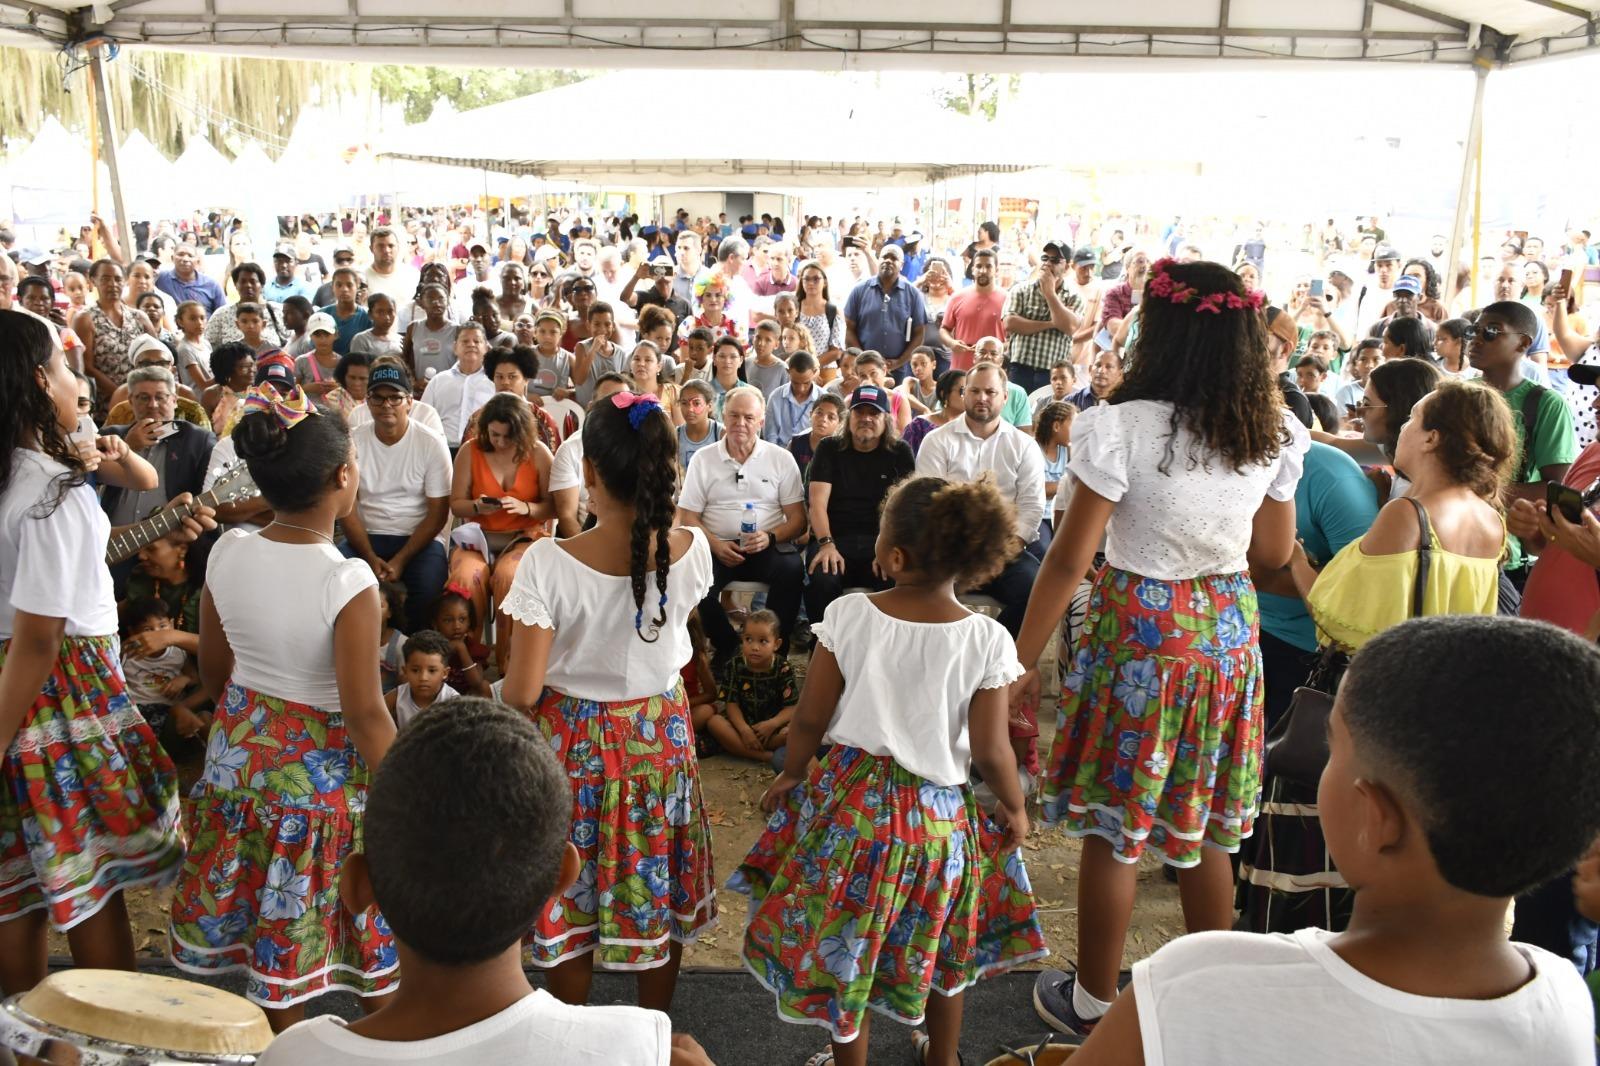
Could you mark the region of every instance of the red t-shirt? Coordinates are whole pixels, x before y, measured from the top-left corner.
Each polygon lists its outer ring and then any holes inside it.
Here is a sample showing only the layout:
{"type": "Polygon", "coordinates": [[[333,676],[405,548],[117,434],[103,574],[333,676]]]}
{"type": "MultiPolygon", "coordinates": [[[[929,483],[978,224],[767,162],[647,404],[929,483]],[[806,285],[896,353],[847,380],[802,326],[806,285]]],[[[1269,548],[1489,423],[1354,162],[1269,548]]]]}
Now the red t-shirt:
{"type": "MultiPolygon", "coordinates": [[[[964,344],[973,345],[986,336],[995,336],[1003,342],[1005,338],[1004,320],[1005,292],[994,288],[986,295],[973,288],[961,291],[947,303],[943,315],[943,327],[964,344]]],[[[969,370],[972,364],[972,354],[952,351],[951,368],[969,370]]]]}
{"type": "MultiPolygon", "coordinates": [[[[1526,583],[1519,614],[1523,617],[1545,621],[1581,634],[1600,606],[1600,580],[1595,570],[1553,542],[1542,549],[1526,583]]],[[[1600,442],[1586,447],[1567,472],[1563,483],[1582,492],[1600,477],[1600,442]]]]}

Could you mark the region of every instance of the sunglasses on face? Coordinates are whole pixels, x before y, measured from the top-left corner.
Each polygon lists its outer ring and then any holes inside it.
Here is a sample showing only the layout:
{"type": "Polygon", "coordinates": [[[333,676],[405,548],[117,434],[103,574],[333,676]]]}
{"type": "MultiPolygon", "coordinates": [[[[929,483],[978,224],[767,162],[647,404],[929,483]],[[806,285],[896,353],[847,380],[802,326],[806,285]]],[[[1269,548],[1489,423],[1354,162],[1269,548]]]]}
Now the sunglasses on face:
{"type": "Polygon", "coordinates": [[[595,286],[591,285],[574,285],[570,291],[576,293],[595,292],[596,290],[595,286]]]}
{"type": "Polygon", "coordinates": [[[1476,339],[1480,338],[1491,343],[1506,334],[1519,332],[1504,326],[1492,325],[1483,325],[1481,326],[1469,326],[1466,332],[1468,339],[1476,339]]]}

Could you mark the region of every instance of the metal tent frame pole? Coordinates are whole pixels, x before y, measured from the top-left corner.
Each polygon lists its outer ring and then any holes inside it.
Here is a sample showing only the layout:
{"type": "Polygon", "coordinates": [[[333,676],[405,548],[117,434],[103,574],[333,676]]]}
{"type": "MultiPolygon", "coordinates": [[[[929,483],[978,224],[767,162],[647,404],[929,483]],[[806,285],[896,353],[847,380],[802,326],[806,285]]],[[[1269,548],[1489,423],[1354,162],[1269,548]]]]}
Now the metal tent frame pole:
{"type": "MultiPolygon", "coordinates": [[[[1441,289],[1448,303],[1456,294],[1455,286],[1469,203],[1469,190],[1473,187],[1475,170],[1481,147],[1483,114],[1486,84],[1493,63],[1481,55],[1474,63],[1475,81],[1474,101],[1462,161],[1461,172],[1448,252],[1445,263],[1448,274],[1441,289]]],[[[1475,279],[1477,263],[1469,264],[1469,278],[1475,279]]],[[[1474,228],[1481,226],[1481,218],[1475,213],[1474,228]]]]}
{"type": "MultiPolygon", "coordinates": [[[[105,50],[103,46],[93,46],[90,50],[90,75],[92,79],[101,144],[101,151],[107,166],[113,200],[117,236],[124,256],[131,258],[135,253],[131,223],[125,207],[118,157],[118,143],[109,94],[105,63],[105,50]]],[[[91,179],[97,187],[97,175],[92,175],[91,179]]]]}

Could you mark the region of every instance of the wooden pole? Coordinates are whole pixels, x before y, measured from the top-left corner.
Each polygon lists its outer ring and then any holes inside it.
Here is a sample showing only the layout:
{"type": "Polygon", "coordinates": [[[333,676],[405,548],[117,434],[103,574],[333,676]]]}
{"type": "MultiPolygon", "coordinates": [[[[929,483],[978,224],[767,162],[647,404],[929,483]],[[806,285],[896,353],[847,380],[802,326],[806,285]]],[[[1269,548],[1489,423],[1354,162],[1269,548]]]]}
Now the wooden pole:
{"type": "MultiPolygon", "coordinates": [[[[108,167],[118,240],[125,256],[132,257],[135,253],[131,223],[125,207],[117,153],[116,130],[109,100],[108,84],[102,46],[92,46],[90,53],[91,83],[103,152],[108,167]]],[[[96,163],[94,179],[94,205],[98,214],[98,166],[96,163]]]]}

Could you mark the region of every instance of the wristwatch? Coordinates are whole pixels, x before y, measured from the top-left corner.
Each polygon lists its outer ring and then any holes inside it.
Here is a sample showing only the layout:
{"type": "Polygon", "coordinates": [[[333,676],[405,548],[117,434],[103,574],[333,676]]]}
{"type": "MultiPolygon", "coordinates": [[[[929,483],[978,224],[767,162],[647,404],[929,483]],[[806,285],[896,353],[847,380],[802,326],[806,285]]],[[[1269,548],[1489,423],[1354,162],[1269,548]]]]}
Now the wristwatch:
{"type": "Polygon", "coordinates": [[[826,546],[834,543],[834,538],[831,536],[824,536],[817,539],[817,543],[819,546],[826,546]]]}

